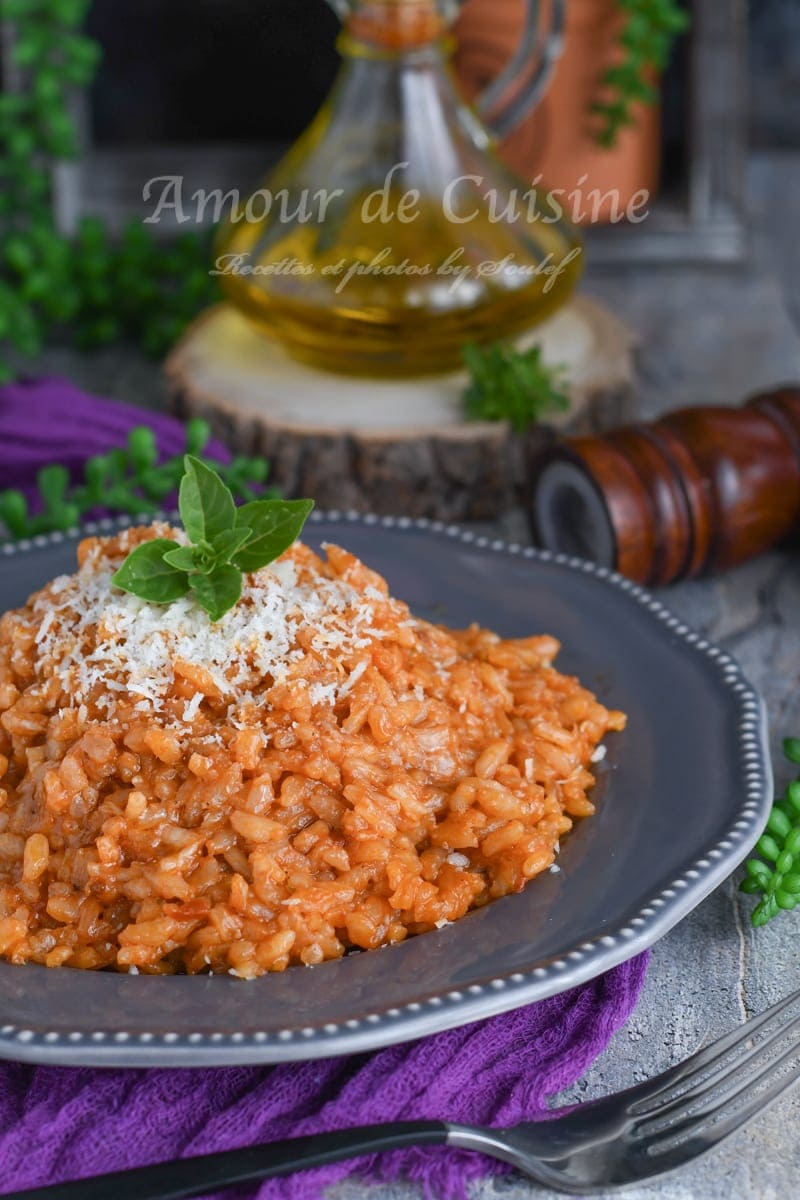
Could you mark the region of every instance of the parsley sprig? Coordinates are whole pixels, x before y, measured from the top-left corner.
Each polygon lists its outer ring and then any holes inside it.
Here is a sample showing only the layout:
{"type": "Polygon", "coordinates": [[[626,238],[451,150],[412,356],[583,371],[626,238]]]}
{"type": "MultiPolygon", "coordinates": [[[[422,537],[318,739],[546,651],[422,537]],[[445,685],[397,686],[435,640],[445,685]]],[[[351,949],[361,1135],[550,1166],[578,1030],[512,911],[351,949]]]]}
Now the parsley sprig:
{"type": "MultiPolygon", "coordinates": [[[[747,875],[740,889],[747,894],[761,895],[761,899],[752,914],[752,924],[757,928],[766,924],[784,910],[792,910],[800,905],[800,779],[789,784],[783,797],[777,801],[770,814],[766,831],[755,847],[760,857],[749,860],[746,865],[747,875]]],[[[800,765],[800,738],[789,738],[784,741],[784,753],[791,763],[800,765]]]]}
{"type": "Polygon", "coordinates": [[[274,561],[296,541],[315,504],[310,500],[285,501],[274,499],[257,499],[237,508],[232,493],[215,470],[196,457],[187,454],[179,493],[180,515],[191,545],[183,546],[170,538],[157,538],[141,544],[128,557],[111,579],[115,586],[152,604],[166,605],[189,595],[216,623],[241,599],[244,573],[254,572],[274,561]]]}
{"type": "Polygon", "coordinates": [[[464,348],[463,357],[472,379],[464,397],[466,413],[470,419],[488,421],[508,421],[517,432],[522,433],[549,413],[568,410],[570,402],[560,383],[561,370],[545,365],[539,345],[523,351],[498,343],[485,348],[470,344],[464,348]]]}

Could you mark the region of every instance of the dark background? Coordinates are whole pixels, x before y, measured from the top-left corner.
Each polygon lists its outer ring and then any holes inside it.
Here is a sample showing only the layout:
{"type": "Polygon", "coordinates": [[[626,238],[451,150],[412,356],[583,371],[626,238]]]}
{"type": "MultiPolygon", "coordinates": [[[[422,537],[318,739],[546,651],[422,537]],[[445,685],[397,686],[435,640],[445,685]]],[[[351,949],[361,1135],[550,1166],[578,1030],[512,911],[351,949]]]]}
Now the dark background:
{"type": "Polygon", "coordinates": [[[800,146],[800,0],[751,0],[750,24],[752,35],[751,55],[752,97],[752,134],[754,143],[759,146],[794,148],[800,146]]]}
{"type": "Polygon", "coordinates": [[[330,88],[338,62],[335,46],[338,20],[323,0],[94,0],[88,25],[89,32],[103,44],[106,54],[95,84],[93,110],[96,141],[102,145],[133,145],[147,143],[292,141],[310,121],[330,88]]]}
{"type": "MultiPolygon", "coordinates": [[[[336,69],[335,35],[338,21],[323,0],[142,0],[94,0],[89,30],[103,42],[107,55],[97,80],[93,106],[96,138],[100,144],[134,145],[143,143],[291,141],[304,128],[326,95],[336,69]]],[[[800,146],[800,0],[752,0],[749,20],[751,32],[752,139],[756,146],[800,146]]],[[[668,170],[678,170],[685,112],[685,55],[679,47],[666,84],[665,125],[668,170]]]]}

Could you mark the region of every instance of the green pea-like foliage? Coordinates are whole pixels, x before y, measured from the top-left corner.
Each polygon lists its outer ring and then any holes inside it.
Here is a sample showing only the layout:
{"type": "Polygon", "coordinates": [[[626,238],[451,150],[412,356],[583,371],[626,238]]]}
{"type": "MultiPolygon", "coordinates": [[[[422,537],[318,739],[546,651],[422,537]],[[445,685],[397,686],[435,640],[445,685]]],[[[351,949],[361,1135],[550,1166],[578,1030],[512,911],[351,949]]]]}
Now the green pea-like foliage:
{"type": "Polygon", "coordinates": [[[638,102],[653,104],[658,101],[658,92],[653,80],[667,65],[675,39],[690,27],[690,15],[678,0],[617,0],[618,6],[626,15],[619,41],[621,52],[620,61],[606,71],[602,79],[607,95],[592,108],[600,120],[596,135],[598,143],[606,147],[613,147],[624,127],[634,124],[633,106],[638,102]]]}
{"type": "MultiPolygon", "coordinates": [[[[743,892],[762,897],[752,914],[752,924],[757,928],[766,924],[783,911],[789,911],[800,906],[800,779],[789,784],[784,794],[773,807],[764,833],[757,844],[758,858],[750,859],[746,865],[746,877],[740,886],[743,892]]],[[[789,738],[784,741],[784,753],[790,762],[800,766],[800,738],[789,738]]]]}
{"type": "Polygon", "coordinates": [[[130,224],[120,238],[113,238],[101,220],[84,217],[74,236],[63,235],[54,222],[51,188],[52,166],[75,157],[80,149],[69,106],[74,90],[90,86],[102,57],[101,47],[82,32],[92,0],[0,0],[0,16],[11,32],[10,60],[21,84],[0,94],[0,383],[14,376],[7,357],[9,347],[26,356],[35,356],[53,334],[67,337],[79,348],[92,349],[129,337],[155,358],[166,352],[197,312],[219,298],[218,282],[209,274],[210,243],[207,236],[188,232],[170,244],[157,243],[149,230],[137,221],[130,224]]]}
{"type": "MultiPolygon", "coordinates": [[[[142,426],[131,431],[125,445],[89,459],[84,466],[82,479],[73,485],[64,466],[56,464],[43,468],[37,476],[38,500],[31,507],[22,493],[12,488],[0,492],[0,540],[15,540],[76,527],[87,513],[100,508],[119,514],[151,516],[161,509],[165,500],[178,489],[184,474],[184,453],[202,459],[212,433],[207,422],[196,419],[187,423],[185,452],[161,462],[156,438],[150,427],[142,426]]],[[[263,491],[270,470],[265,459],[238,456],[228,465],[213,464],[214,469],[239,502],[259,502],[280,497],[277,490],[263,491]]]]}

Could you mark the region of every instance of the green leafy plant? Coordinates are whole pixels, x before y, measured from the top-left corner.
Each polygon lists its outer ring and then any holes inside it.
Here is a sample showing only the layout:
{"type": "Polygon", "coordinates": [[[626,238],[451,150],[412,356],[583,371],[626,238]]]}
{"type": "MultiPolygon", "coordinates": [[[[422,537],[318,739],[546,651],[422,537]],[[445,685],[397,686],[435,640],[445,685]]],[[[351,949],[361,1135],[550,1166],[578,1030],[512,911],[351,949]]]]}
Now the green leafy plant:
{"type": "MultiPolygon", "coordinates": [[[[800,905],[800,779],[789,784],[783,797],[777,801],[770,814],[766,831],[755,847],[760,857],[751,859],[746,864],[746,877],[741,886],[742,892],[762,896],[752,915],[752,923],[756,928],[765,925],[783,910],[792,910],[800,905]]],[[[784,743],[784,753],[793,764],[800,765],[800,738],[789,738],[784,743]]]]}
{"type": "Polygon", "coordinates": [[[517,432],[522,433],[549,413],[568,410],[570,402],[560,383],[561,370],[548,367],[543,361],[540,346],[522,351],[496,343],[486,348],[470,345],[463,350],[464,360],[472,379],[464,396],[465,410],[471,420],[508,421],[517,432]]]}
{"type": "Polygon", "coordinates": [[[273,499],[254,500],[237,509],[231,492],[218,473],[198,458],[186,454],[179,498],[181,519],[191,545],[183,546],[171,539],[161,538],[143,543],[132,552],[112,578],[114,585],[148,602],[163,606],[190,594],[215,623],[241,599],[244,573],[256,571],[274,561],[296,541],[315,504],[310,500],[285,501],[273,499]]]}
{"type": "MultiPolygon", "coordinates": [[[[16,539],[72,528],[89,512],[101,508],[134,516],[153,514],[161,508],[167,498],[178,489],[184,472],[184,453],[160,463],[157,442],[152,430],[144,426],[132,430],[125,445],[89,459],[85,465],[81,481],[72,486],[65,466],[55,464],[42,468],[37,477],[39,498],[32,512],[24,495],[13,488],[0,492],[0,531],[16,539]]],[[[264,459],[238,456],[228,465],[215,467],[226,484],[240,500],[254,501],[268,476],[269,466],[264,459]]],[[[196,419],[187,423],[185,453],[202,457],[210,439],[210,426],[204,421],[196,419]]],[[[266,499],[279,495],[273,491],[261,497],[266,499]]]]}
{"type": "Polygon", "coordinates": [[[675,39],[689,28],[691,18],[678,0],[617,0],[619,8],[627,15],[619,41],[623,53],[620,61],[606,71],[602,78],[607,94],[592,107],[600,120],[596,139],[602,146],[613,147],[622,128],[633,124],[635,120],[633,109],[636,103],[655,104],[659,98],[652,78],[666,68],[675,39]]]}
{"type": "MultiPolygon", "coordinates": [[[[55,164],[75,157],[79,149],[69,103],[73,91],[90,86],[102,56],[100,45],[81,32],[92,0],[0,0],[0,14],[11,34],[10,63],[21,85],[0,95],[0,344],[26,355],[36,355],[50,336],[61,329],[81,348],[98,347],[130,336],[148,353],[157,356],[165,352],[197,312],[219,297],[217,281],[208,273],[209,242],[203,235],[184,234],[171,245],[158,244],[141,223],[131,223],[119,240],[114,240],[99,219],[86,217],[73,237],[67,237],[55,226],[50,175],[55,164]]],[[[14,374],[7,361],[0,359],[0,383],[14,374]]]]}

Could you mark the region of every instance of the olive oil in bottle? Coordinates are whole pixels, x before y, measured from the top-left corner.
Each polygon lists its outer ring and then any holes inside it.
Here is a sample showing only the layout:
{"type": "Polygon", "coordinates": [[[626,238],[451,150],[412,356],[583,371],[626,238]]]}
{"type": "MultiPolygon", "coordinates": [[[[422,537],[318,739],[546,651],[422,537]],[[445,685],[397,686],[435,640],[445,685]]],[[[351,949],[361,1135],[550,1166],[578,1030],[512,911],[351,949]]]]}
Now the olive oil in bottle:
{"type": "Polygon", "coordinates": [[[344,64],[332,94],[314,122],[269,179],[226,224],[218,241],[216,267],[228,299],[301,360],[328,371],[373,376],[415,376],[458,368],[464,344],[508,337],[541,321],[566,301],[582,271],[581,239],[553,200],[513,175],[495,155],[490,134],[458,94],[451,74],[445,16],[433,0],[352,1],[340,41],[344,64]]]}

